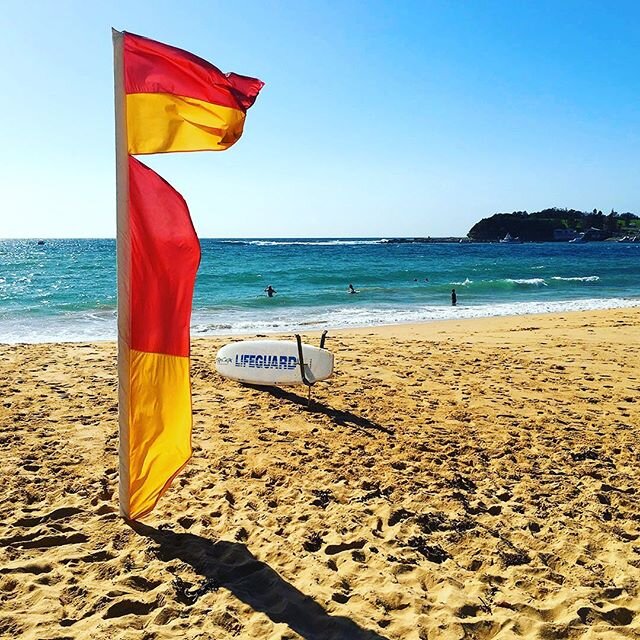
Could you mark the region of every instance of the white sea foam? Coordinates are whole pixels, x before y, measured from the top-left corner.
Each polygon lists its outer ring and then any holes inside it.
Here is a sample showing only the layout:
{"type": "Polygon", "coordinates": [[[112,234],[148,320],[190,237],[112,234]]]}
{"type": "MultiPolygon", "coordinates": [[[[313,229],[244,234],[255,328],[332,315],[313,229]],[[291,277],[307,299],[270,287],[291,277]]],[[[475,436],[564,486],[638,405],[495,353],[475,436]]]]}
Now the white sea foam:
{"type": "MultiPolygon", "coordinates": [[[[243,335],[261,333],[293,333],[302,329],[347,328],[426,322],[440,320],[490,317],[640,307],[640,298],[608,298],[558,301],[515,302],[485,305],[429,306],[400,307],[392,305],[382,306],[348,306],[333,308],[283,308],[259,314],[254,310],[235,310],[229,311],[198,309],[194,311],[192,321],[192,337],[219,335],[243,335]]],[[[19,324],[12,320],[0,317],[0,343],[82,342],[116,340],[116,320],[114,311],[92,311],[84,313],[76,312],[49,318],[45,321],[41,318],[25,319],[19,324]]]]}
{"type": "Polygon", "coordinates": [[[593,282],[600,281],[600,277],[596,275],[592,276],[576,277],[563,277],[557,276],[551,277],[551,280],[562,281],[572,281],[593,282]]]}
{"type": "Polygon", "coordinates": [[[621,308],[640,307],[640,298],[611,298],[609,299],[592,299],[565,301],[523,302],[468,306],[425,306],[409,308],[385,307],[356,307],[292,310],[288,313],[275,313],[269,317],[258,320],[248,314],[234,318],[231,322],[222,322],[222,316],[208,319],[206,312],[198,312],[197,335],[236,335],[262,333],[279,333],[294,332],[301,329],[346,328],[425,322],[441,320],[491,317],[621,308]]]}
{"type": "Polygon", "coordinates": [[[360,245],[383,244],[385,240],[341,240],[333,239],[331,240],[320,240],[316,241],[310,240],[301,241],[293,240],[221,240],[217,242],[225,244],[237,244],[259,246],[287,246],[291,245],[308,246],[335,246],[360,245]]]}
{"type": "Polygon", "coordinates": [[[452,282],[449,284],[456,286],[468,286],[472,284],[473,284],[473,280],[471,280],[468,278],[466,278],[465,281],[461,282],[452,282]]]}
{"type": "Polygon", "coordinates": [[[41,317],[30,318],[24,317],[19,324],[15,320],[0,318],[0,342],[9,343],[78,342],[83,342],[109,340],[116,340],[116,320],[114,312],[102,313],[93,310],[85,313],[79,312],[61,315],[51,316],[45,320],[41,317]]]}
{"type": "Polygon", "coordinates": [[[512,283],[520,285],[526,285],[539,287],[544,286],[548,286],[543,278],[516,279],[512,279],[508,278],[504,280],[507,282],[512,283]]]}

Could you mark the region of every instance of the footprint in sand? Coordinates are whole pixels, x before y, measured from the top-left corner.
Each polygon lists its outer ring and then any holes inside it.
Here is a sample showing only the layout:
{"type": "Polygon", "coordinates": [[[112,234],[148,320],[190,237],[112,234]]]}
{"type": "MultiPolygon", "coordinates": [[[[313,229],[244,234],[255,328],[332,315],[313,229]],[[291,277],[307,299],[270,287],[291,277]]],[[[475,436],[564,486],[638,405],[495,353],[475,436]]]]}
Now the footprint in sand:
{"type": "Polygon", "coordinates": [[[51,521],[55,521],[75,515],[83,511],[81,508],[73,507],[61,507],[47,514],[34,517],[24,517],[17,520],[14,524],[14,526],[23,527],[31,527],[51,521]]]}
{"type": "Polygon", "coordinates": [[[583,624],[590,625],[603,620],[615,626],[626,626],[632,623],[635,616],[634,612],[624,607],[619,607],[608,611],[604,611],[589,607],[583,607],[577,610],[578,615],[583,624]]]}

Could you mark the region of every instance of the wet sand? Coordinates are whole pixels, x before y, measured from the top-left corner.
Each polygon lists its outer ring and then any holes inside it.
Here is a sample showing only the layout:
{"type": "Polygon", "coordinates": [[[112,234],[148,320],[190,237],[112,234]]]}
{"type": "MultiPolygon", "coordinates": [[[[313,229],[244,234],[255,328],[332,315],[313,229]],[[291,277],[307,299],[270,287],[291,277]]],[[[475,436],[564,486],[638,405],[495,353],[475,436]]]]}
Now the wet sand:
{"type": "Polygon", "coordinates": [[[214,356],[223,339],[199,339],[193,343],[194,458],[143,525],[129,526],[117,516],[117,438],[115,344],[0,345],[0,445],[3,467],[0,527],[0,637],[33,639],[92,638],[395,639],[640,638],[640,309],[610,311],[447,322],[330,333],[327,345],[336,355],[336,376],[315,386],[309,411],[304,388],[255,389],[222,379],[215,373],[214,356]]]}

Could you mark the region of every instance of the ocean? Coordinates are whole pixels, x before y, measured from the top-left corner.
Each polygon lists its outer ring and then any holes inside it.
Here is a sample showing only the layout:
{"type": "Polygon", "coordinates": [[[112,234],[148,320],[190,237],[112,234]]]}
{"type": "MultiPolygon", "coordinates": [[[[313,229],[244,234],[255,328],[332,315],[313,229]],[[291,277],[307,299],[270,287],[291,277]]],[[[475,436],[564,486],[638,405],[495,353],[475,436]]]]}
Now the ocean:
{"type": "MultiPolygon", "coordinates": [[[[192,336],[288,332],[463,318],[640,306],[640,244],[606,243],[477,244],[389,243],[381,239],[201,239],[202,260],[196,284],[192,320],[192,336]],[[457,289],[458,306],[451,306],[451,288],[457,289]],[[278,293],[271,299],[263,291],[270,284],[278,293]],[[350,282],[358,292],[355,296],[347,291],[350,282]]],[[[111,340],[116,338],[116,294],[115,241],[111,239],[56,240],[0,240],[0,343],[111,340]]]]}

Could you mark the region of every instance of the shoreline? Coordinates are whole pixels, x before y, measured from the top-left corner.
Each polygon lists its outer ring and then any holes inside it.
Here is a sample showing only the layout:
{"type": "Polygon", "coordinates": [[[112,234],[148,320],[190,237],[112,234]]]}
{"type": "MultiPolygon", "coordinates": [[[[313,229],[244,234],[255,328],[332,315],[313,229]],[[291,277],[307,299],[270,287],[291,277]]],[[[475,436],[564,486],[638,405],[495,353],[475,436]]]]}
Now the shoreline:
{"type": "MultiPolygon", "coordinates": [[[[540,315],[544,316],[568,313],[586,313],[640,308],[640,298],[608,298],[552,302],[519,303],[525,310],[518,312],[513,311],[513,305],[494,305],[494,311],[498,306],[498,312],[481,315],[476,314],[481,307],[465,307],[464,303],[455,307],[455,317],[450,316],[452,307],[444,305],[438,309],[443,317],[401,320],[393,322],[375,322],[368,324],[343,325],[338,323],[314,325],[310,322],[287,329],[256,328],[249,330],[230,332],[221,329],[208,333],[197,331],[198,323],[191,325],[191,341],[206,338],[227,338],[246,339],[256,335],[266,335],[274,337],[298,333],[321,332],[326,328],[332,333],[347,331],[356,331],[383,328],[403,327],[407,325],[430,324],[444,322],[448,323],[466,320],[499,320],[503,318],[523,318],[540,315]],[[546,306],[549,310],[539,310],[539,306],[546,306]],[[500,306],[509,308],[499,310],[500,306]]],[[[0,344],[69,344],[115,342],[115,319],[113,325],[113,337],[75,337],[52,339],[47,337],[30,339],[18,338],[9,340],[0,338],[0,344]]],[[[406,313],[415,313],[414,309],[406,313]]]]}
{"type": "MultiPolygon", "coordinates": [[[[555,327],[557,322],[586,321],[591,318],[605,320],[617,312],[631,312],[633,316],[637,316],[640,326],[640,303],[636,306],[586,310],[572,310],[555,312],[523,314],[499,316],[489,316],[429,321],[414,323],[399,323],[395,325],[381,325],[373,327],[360,327],[336,329],[334,333],[342,335],[349,334],[360,335],[373,332],[378,335],[389,337],[393,335],[402,338],[409,338],[413,335],[429,333],[433,339],[447,339],[447,333],[459,335],[469,334],[476,338],[489,327],[491,332],[484,333],[485,339],[504,330],[517,330],[518,325],[532,323],[550,325],[546,328],[555,327]]],[[[525,326],[522,330],[529,331],[542,330],[542,327],[525,326]]]]}
{"type": "MultiPolygon", "coordinates": [[[[413,336],[428,335],[435,340],[445,340],[454,335],[459,336],[467,334],[476,337],[490,325],[492,333],[507,330],[517,330],[518,325],[533,322],[554,326],[559,321],[574,321],[594,319],[605,319],[615,312],[635,311],[640,325],[640,303],[636,306],[589,310],[574,310],[559,312],[538,313],[496,316],[489,316],[401,323],[358,327],[341,327],[328,331],[327,340],[332,336],[343,337],[351,335],[358,336],[369,335],[388,338],[393,337],[408,339],[413,336]]],[[[191,336],[194,341],[217,339],[240,339],[244,337],[262,337],[255,334],[241,336],[234,334],[196,337],[191,336]]],[[[314,329],[298,333],[318,338],[324,329],[314,329]]],[[[291,333],[275,333],[268,336],[291,336],[291,333]]],[[[534,331],[542,328],[527,326],[524,331],[534,331]]],[[[485,336],[491,336],[490,332],[485,336]]]]}

